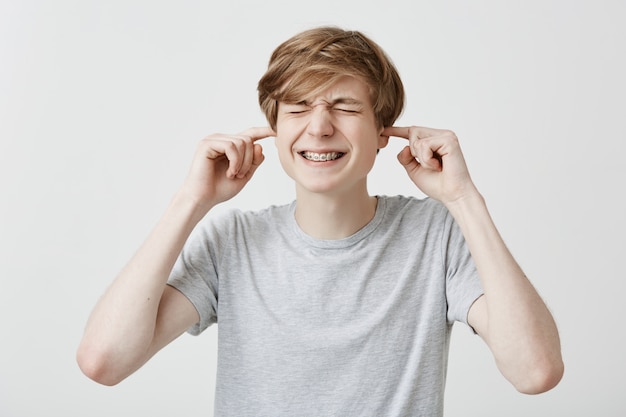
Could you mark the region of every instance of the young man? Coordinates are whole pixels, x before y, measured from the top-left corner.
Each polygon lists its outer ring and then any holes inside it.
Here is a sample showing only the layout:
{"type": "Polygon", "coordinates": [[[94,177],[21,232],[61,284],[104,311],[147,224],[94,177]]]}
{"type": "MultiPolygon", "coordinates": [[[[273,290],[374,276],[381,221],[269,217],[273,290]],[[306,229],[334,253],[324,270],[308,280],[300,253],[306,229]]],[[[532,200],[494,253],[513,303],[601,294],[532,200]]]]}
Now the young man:
{"type": "Polygon", "coordinates": [[[553,388],[560,380],[563,370],[558,333],[548,310],[505,246],[490,217],[484,201],[471,179],[454,133],[422,127],[393,127],[405,100],[399,74],[379,46],[361,33],[326,27],[300,33],[277,48],[259,85],[259,101],[271,127],[248,129],[237,135],[210,135],[200,143],[187,178],[151,235],[96,304],[78,352],[79,365],[89,377],[108,386],[120,382],[187,329],[196,335],[215,322],[220,324],[215,414],[221,416],[441,416],[450,333],[454,320],[467,323],[487,342],[503,375],[522,393],[539,393],[553,388]],[[296,183],[296,202],[255,212],[232,211],[218,216],[205,216],[214,206],[235,196],[246,184],[264,159],[259,140],[273,135],[283,169],[296,183]],[[379,149],[385,147],[391,135],[408,141],[398,158],[415,185],[431,198],[369,196],[366,181],[379,149]]]}

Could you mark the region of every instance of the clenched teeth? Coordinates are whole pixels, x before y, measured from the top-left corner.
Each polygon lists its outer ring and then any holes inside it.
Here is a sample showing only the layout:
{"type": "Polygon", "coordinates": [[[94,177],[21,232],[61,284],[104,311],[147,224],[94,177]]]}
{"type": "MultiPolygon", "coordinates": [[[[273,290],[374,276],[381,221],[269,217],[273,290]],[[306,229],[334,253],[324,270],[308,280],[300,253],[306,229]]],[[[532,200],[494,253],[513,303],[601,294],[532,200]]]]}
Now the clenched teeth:
{"type": "Polygon", "coordinates": [[[313,161],[331,161],[339,158],[345,154],[341,152],[318,153],[306,151],[300,153],[305,159],[313,161]]]}

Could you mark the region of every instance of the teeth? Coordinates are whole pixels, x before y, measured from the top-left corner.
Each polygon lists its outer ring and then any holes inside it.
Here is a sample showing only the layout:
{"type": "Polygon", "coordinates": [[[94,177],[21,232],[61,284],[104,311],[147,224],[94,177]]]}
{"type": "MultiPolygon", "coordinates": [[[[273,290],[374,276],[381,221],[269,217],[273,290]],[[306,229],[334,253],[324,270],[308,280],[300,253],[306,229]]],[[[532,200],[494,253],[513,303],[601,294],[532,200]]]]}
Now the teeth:
{"type": "Polygon", "coordinates": [[[344,154],[340,152],[318,153],[305,151],[300,154],[308,160],[317,161],[331,161],[337,159],[344,154]]]}

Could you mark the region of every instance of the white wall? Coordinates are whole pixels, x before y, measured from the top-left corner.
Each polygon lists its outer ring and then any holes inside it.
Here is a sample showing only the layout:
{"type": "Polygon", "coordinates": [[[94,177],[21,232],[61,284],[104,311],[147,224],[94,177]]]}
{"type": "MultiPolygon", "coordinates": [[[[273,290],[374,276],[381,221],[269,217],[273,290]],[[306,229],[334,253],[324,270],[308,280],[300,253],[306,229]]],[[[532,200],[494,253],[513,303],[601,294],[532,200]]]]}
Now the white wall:
{"type": "MultiPolygon", "coordinates": [[[[408,91],[408,105],[400,123],[453,129],[459,135],[471,170],[507,243],[553,311],[561,331],[566,374],[560,386],[547,394],[531,397],[516,393],[497,371],[485,345],[460,325],[454,330],[446,402],[446,416],[617,416],[626,413],[623,378],[626,372],[623,331],[625,276],[619,260],[626,250],[624,213],[626,120],[625,3],[618,1],[376,1],[352,0],[211,2],[207,1],[4,1],[0,2],[0,406],[0,416],[208,416],[212,408],[216,328],[197,338],[185,335],[122,384],[112,388],[99,386],[80,374],[73,358],[85,321],[95,301],[155,223],[187,171],[196,142],[211,132],[233,132],[265,123],[256,103],[256,85],[275,46],[298,31],[324,23],[362,30],[381,44],[396,62],[408,91]]],[[[270,140],[263,141],[267,160],[250,185],[227,205],[254,208],[293,199],[292,186],[280,169],[270,140]]],[[[418,194],[394,158],[401,142],[396,140],[380,154],[371,178],[371,192],[381,194],[418,194]]]]}

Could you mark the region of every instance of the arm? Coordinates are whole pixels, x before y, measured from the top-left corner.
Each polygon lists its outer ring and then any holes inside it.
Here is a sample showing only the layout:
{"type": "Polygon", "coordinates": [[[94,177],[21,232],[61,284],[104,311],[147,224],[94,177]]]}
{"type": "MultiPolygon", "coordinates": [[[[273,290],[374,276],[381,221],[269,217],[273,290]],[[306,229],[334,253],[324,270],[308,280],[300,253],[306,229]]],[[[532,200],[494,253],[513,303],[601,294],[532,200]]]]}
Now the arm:
{"type": "Polygon", "coordinates": [[[208,137],[201,142],[195,155],[189,175],[151,234],[99,300],[90,316],[77,353],[77,360],[80,367],[87,376],[102,384],[111,385],[118,383],[140,367],[159,350],[181,334],[199,320],[199,315],[189,300],[175,289],[165,285],[175,262],[187,238],[200,219],[214,206],[233,197],[245,186],[263,160],[262,149],[255,141],[274,134],[269,128],[253,128],[235,136],[215,135],[208,137]]]}
{"type": "Polygon", "coordinates": [[[460,227],[477,268],[485,294],[477,300],[470,310],[468,319],[470,324],[486,342],[493,354],[500,372],[520,391],[526,393],[538,393],[546,391],[557,385],[564,373],[558,332],[551,314],[507,248],[492,220],[484,200],[471,180],[456,137],[452,132],[418,127],[402,128],[386,128],[384,134],[409,139],[409,145],[400,152],[398,159],[416,185],[426,194],[442,202],[448,209],[460,227]]]}
{"type": "Polygon", "coordinates": [[[469,311],[469,323],[486,342],[493,353],[498,367],[504,376],[521,392],[531,394],[544,392],[557,385],[563,375],[563,365],[557,328],[550,312],[505,245],[489,215],[487,208],[481,196],[477,194],[449,205],[449,209],[462,230],[478,271],[484,291],[484,296],[478,299],[469,311]]]}

